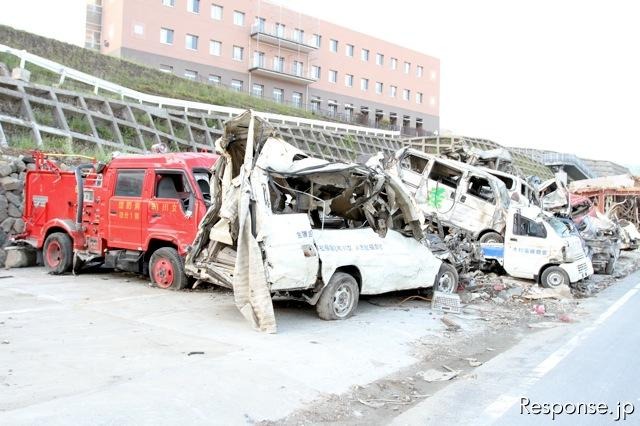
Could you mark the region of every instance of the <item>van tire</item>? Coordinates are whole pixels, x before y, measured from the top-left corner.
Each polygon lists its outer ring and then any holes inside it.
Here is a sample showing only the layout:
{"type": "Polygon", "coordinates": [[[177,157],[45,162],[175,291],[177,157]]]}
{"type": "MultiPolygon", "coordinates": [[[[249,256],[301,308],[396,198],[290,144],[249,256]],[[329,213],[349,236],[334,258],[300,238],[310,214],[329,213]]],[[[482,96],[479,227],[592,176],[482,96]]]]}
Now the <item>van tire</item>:
{"type": "Polygon", "coordinates": [[[177,250],[171,247],[162,247],[153,252],[149,262],[149,275],[152,283],[156,286],[164,289],[179,290],[185,288],[188,282],[187,276],[184,271],[184,266],[182,257],[178,254],[177,250]]]}
{"type": "Polygon", "coordinates": [[[610,257],[608,261],[605,266],[604,273],[607,275],[612,275],[614,271],[616,261],[614,257],[610,257]]]}
{"type": "Polygon", "coordinates": [[[436,276],[433,287],[434,291],[439,291],[445,293],[451,294],[456,292],[457,290],[459,279],[458,274],[455,268],[451,265],[445,262],[443,262],[440,267],[438,274],[436,276]]]}
{"type": "Polygon", "coordinates": [[[478,239],[479,243],[502,243],[505,241],[504,240],[503,236],[496,232],[491,231],[484,234],[478,239]]]}
{"type": "Polygon", "coordinates": [[[568,274],[561,268],[557,266],[551,266],[544,270],[541,276],[540,285],[546,288],[555,288],[560,286],[564,284],[569,285],[570,281],[568,274]]]}
{"type": "Polygon", "coordinates": [[[48,272],[54,275],[59,275],[69,271],[72,265],[73,257],[73,248],[72,241],[68,234],[61,232],[57,232],[51,234],[47,237],[43,246],[43,262],[48,272]]]}
{"type": "Polygon", "coordinates": [[[356,310],[359,298],[359,288],[356,279],[352,276],[343,272],[335,272],[331,278],[328,284],[324,289],[316,305],[316,310],[319,317],[324,320],[343,320],[349,318],[356,310]]]}

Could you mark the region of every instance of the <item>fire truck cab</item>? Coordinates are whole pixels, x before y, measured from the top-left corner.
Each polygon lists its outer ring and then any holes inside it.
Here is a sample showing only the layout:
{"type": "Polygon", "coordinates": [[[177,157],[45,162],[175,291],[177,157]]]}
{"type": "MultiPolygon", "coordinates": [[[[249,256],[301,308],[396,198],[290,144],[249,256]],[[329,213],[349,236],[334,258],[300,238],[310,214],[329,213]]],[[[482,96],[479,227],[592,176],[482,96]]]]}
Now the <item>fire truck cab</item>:
{"type": "Polygon", "coordinates": [[[209,184],[209,170],[218,158],[216,154],[198,153],[181,153],[117,156],[107,164],[91,163],[78,165],[73,171],[65,171],[39,153],[34,153],[36,168],[27,172],[25,186],[25,205],[24,210],[25,232],[16,238],[41,250],[44,265],[51,273],[60,274],[72,270],[77,271],[86,264],[101,264],[121,270],[147,274],[158,287],[177,289],[183,288],[187,283],[183,265],[183,259],[195,237],[199,222],[206,212],[210,201],[209,184]]]}

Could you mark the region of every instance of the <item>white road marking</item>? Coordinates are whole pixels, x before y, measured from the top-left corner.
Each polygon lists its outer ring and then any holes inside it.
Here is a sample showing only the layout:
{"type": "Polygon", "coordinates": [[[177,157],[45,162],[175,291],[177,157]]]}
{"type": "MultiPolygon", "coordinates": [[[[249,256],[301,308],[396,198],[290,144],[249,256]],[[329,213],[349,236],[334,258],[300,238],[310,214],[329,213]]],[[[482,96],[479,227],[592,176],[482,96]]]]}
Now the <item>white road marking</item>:
{"type": "MultiPolygon", "coordinates": [[[[628,291],[599,316],[591,325],[582,330],[544,360],[533,369],[532,374],[524,378],[523,385],[517,390],[522,391],[528,389],[554,368],[576,348],[579,344],[582,341],[600,325],[627,302],[632,297],[640,290],[640,283],[628,291]]],[[[515,404],[521,399],[521,395],[525,392],[521,392],[519,397],[512,394],[502,394],[491,404],[484,410],[483,414],[495,420],[503,415],[515,404]]]]}

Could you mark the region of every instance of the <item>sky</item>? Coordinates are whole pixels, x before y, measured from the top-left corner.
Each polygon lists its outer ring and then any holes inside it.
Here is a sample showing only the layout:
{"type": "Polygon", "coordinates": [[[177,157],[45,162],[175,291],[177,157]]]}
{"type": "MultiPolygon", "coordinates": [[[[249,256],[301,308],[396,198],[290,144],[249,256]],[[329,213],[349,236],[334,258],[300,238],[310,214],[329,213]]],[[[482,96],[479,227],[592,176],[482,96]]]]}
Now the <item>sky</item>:
{"type": "Polygon", "coordinates": [[[438,57],[441,61],[440,130],[470,136],[490,139],[504,145],[554,150],[573,153],[586,158],[615,161],[626,165],[640,164],[640,139],[637,128],[640,123],[640,2],[611,0],[607,1],[542,0],[534,1],[462,0],[383,1],[343,0],[273,0],[278,4],[438,57]]]}

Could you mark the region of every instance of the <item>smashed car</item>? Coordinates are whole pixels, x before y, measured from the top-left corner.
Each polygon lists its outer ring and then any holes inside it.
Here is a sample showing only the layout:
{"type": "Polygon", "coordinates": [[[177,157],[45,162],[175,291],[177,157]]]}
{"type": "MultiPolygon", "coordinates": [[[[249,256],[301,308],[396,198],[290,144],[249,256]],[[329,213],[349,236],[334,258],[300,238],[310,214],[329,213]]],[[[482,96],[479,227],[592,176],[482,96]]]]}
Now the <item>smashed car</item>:
{"type": "Polygon", "coordinates": [[[445,227],[468,232],[479,242],[502,242],[505,225],[505,218],[510,201],[509,193],[501,180],[481,169],[458,161],[444,159],[409,148],[398,150],[393,160],[387,163],[386,170],[400,179],[409,193],[413,195],[428,221],[436,221],[445,227]]]}
{"type": "Polygon", "coordinates": [[[456,290],[459,279],[455,268],[433,254],[423,230],[424,217],[399,180],[382,169],[359,164],[333,163],[311,157],[279,138],[267,122],[247,112],[225,123],[224,135],[215,143],[221,157],[212,170],[211,188],[212,204],[202,221],[192,248],[186,259],[185,271],[194,278],[233,289],[236,304],[243,315],[258,329],[269,332],[277,331],[271,296],[303,301],[315,306],[319,317],[329,320],[349,318],[356,309],[360,294],[376,294],[399,290],[433,287],[439,291],[450,293],[456,290]]]}

